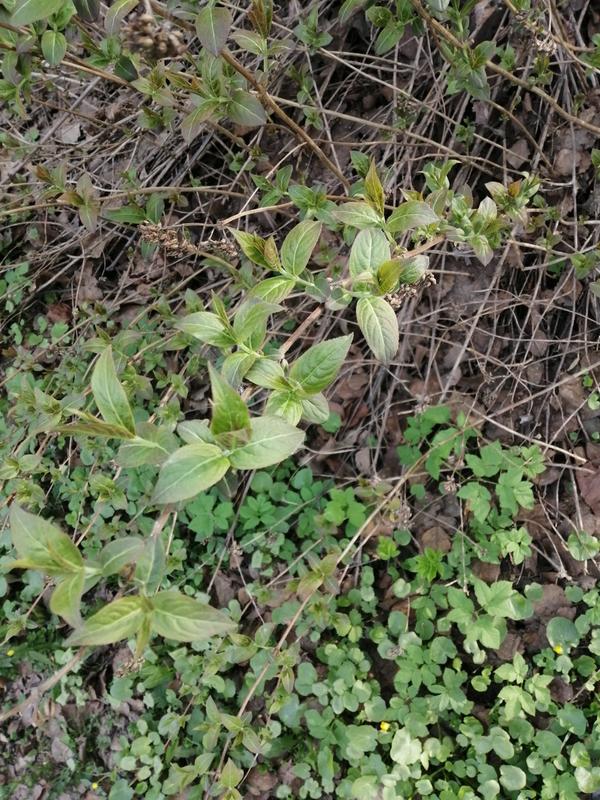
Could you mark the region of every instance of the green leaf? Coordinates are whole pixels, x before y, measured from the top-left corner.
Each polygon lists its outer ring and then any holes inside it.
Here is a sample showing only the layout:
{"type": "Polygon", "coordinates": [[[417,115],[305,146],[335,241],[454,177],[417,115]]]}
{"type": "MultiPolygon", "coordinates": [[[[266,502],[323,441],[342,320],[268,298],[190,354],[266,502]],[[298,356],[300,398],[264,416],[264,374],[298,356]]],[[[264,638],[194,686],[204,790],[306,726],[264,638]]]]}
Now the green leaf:
{"type": "Polygon", "coordinates": [[[143,552],[145,546],[145,542],[140,536],[127,536],[107,543],[100,552],[98,558],[103,576],[106,577],[119,573],[123,568],[129,564],[135,563],[143,552]]]}
{"type": "Polygon", "coordinates": [[[57,527],[38,516],[25,511],[14,502],[10,509],[10,523],[11,537],[14,547],[21,559],[29,562],[37,568],[45,571],[49,574],[61,574],[79,571],[83,565],[83,559],[79,551],[68,536],[57,527]]]}
{"type": "Polygon", "coordinates": [[[252,288],[250,295],[275,304],[279,303],[291,294],[295,286],[295,281],[290,278],[275,276],[262,281],[252,288]]]}
{"type": "Polygon", "coordinates": [[[250,416],[246,405],[240,396],[221,376],[209,363],[209,373],[212,391],[213,406],[212,417],[210,428],[212,433],[216,436],[220,434],[250,429],[250,416]]]}
{"type": "Polygon", "coordinates": [[[27,25],[38,20],[47,19],[54,13],[60,9],[63,4],[64,0],[17,0],[14,11],[10,20],[12,25],[18,26],[27,25]]]}
{"type": "Polygon", "coordinates": [[[114,0],[105,13],[104,26],[107,36],[113,36],[118,34],[124,19],[138,4],[138,0],[114,0]]]}
{"type": "Polygon", "coordinates": [[[232,337],[227,333],[226,328],[219,316],[211,312],[201,311],[190,314],[179,320],[175,324],[175,328],[205,343],[218,347],[225,347],[232,344],[232,337]]]}
{"type": "Polygon", "coordinates": [[[229,462],[217,446],[201,442],[184,446],[173,453],[162,466],[152,498],[152,502],[158,504],[172,503],[191,498],[218,482],[228,470],[229,462]]]}
{"type": "Polygon", "coordinates": [[[106,422],[118,425],[135,435],[135,424],[132,411],[124,389],[118,379],[110,345],[104,351],[99,358],[92,373],[91,386],[95,402],[102,416],[106,422]]]}
{"type": "Polygon", "coordinates": [[[85,21],[93,22],[98,18],[100,9],[100,0],[73,0],[76,11],[78,16],[85,21]]]}
{"type": "Polygon", "coordinates": [[[134,468],[139,466],[160,464],[177,448],[178,442],[171,432],[166,427],[158,427],[148,422],[138,424],[137,429],[138,435],[124,442],[119,448],[116,459],[117,463],[123,467],[134,468]]]}
{"type": "Polygon", "coordinates": [[[294,362],[289,373],[290,379],[297,382],[306,393],[310,395],[320,392],[328,386],[334,380],[346,357],[352,340],[352,334],[324,341],[311,347],[294,362]]]}
{"type": "Polygon", "coordinates": [[[439,221],[439,217],[428,204],[422,201],[415,200],[411,200],[401,204],[391,215],[387,220],[386,227],[389,232],[395,234],[400,233],[423,226],[426,226],[439,221]]]}
{"type": "Polygon", "coordinates": [[[180,437],[188,444],[192,444],[199,441],[214,444],[214,437],[211,432],[209,420],[196,420],[186,420],[178,425],[177,430],[180,437]]]}
{"type": "Polygon", "coordinates": [[[357,304],[357,318],[358,324],[371,350],[378,359],[385,363],[389,363],[397,352],[399,344],[399,330],[396,315],[391,306],[383,298],[373,297],[362,297],[357,304]]]}
{"type": "Polygon", "coordinates": [[[524,771],[518,767],[510,765],[500,765],[500,782],[505,789],[512,792],[525,788],[527,784],[527,777],[524,771]]]}
{"type": "Polygon", "coordinates": [[[219,108],[219,103],[211,99],[207,99],[202,101],[188,114],[184,118],[181,123],[181,133],[184,140],[188,144],[193,141],[203,128],[206,121],[215,117],[215,113],[219,108]]]}
{"type": "Polygon", "coordinates": [[[230,100],[227,107],[227,116],[235,123],[247,127],[257,127],[265,124],[267,119],[265,111],[259,99],[247,91],[238,89],[232,92],[230,100]]]}
{"type": "Polygon", "coordinates": [[[67,47],[67,42],[65,36],[60,32],[52,30],[48,30],[43,33],[41,40],[41,47],[43,56],[51,66],[56,66],[62,61],[66,53],[67,47]]]}
{"type": "Polygon", "coordinates": [[[115,600],[105,606],[85,621],[79,628],[75,630],[67,640],[68,645],[88,645],[93,646],[111,644],[134,635],[140,629],[149,610],[148,601],[138,595],[115,600]]]}
{"type": "Polygon", "coordinates": [[[403,259],[390,259],[380,265],[377,271],[377,280],[379,291],[383,294],[387,294],[391,293],[396,289],[403,266],[403,259]]]}
{"type": "Polygon", "coordinates": [[[134,576],[135,581],[141,585],[146,595],[152,595],[158,590],[164,574],[166,562],[164,547],[160,537],[155,537],[146,541],[143,549],[136,560],[136,566],[134,576]]]}
{"type": "Polygon", "coordinates": [[[330,411],[328,402],[324,395],[319,393],[307,398],[302,398],[302,407],[303,411],[302,418],[311,423],[322,424],[328,420],[330,415],[330,411]]]}
{"type": "Polygon", "coordinates": [[[385,235],[381,230],[371,229],[365,229],[358,233],[351,248],[348,265],[351,276],[355,279],[365,273],[374,274],[380,265],[391,258],[390,245],[385,235]]]}
{"type": "Polygon", "coordinates": [[[281,417],[292,425],[297,425],[302,416],[303,410],[302,402],[294,391],[274,391],[269,397],[265,409],[266,414],[270,414],[281,417]]]}
{"type": "Polygon", "coordinates": [[[420,740],[412,737],[406,728],[402,728],[396,732],[392,741],[390,752],[390,756],[392,760],[403,765],[409,765],[418,761],[422,752],[422,746],[420,740]]]}
{"type": "Polygon", "coordinates": [[[58,581],[50,599],[49,605],[51,612],[61,617],[73,627],[77,627],[81,621],[80,611],[81,599],[83,592],[85,577],[83,569],[58,581]]]}
{"type": "Polygon", "coordinates": [[[239,351],[231,354],[224,359],[222,366],[222,374],[225,380],[235,388],[239,387],[248,372],[259,357],[259,356],[253,353],[246,353],[239,351]]]}
{"type": "Polygon", "coordinates": [[[118,223],[137,224],[144,222],[146,219],[146,213],[144,209],[136,205],[131,204],[115,209],[109,209],[103,212],[103,217],[110,220],[118,223]]]}
{"type": "Polygon", "coordinates": [[[373,227],[382,227],[384,223],[383,217],[369,205],[364,202],[349,202],[337,208],[333,212],[333,217],[343,224],[361,229],[373,227]]]}
{"type": "Polygon", "coordinates": [[[467,509],[471,511],[478,522],[484,522],[487,518],[491,510],[491,494],[487,488],[477,482],[468,482],[461,487],[457,493],[458,497],[467,501],[467,509]]]}
{"type": "Polygon", "coordinates": [[[384,215],[384,205],[385,199],[383,187],[378,175],[375,161],[372,159],[366,176],[364,180],[365,196],[370,205],[380,214],[384,215]]]}
{"type": "Polygon", "coordinates": [[[546,636],[552,648],[560,646],[566,650],[577,645],[580,639],[580,635],[575,625],[571,620],[564,617],[553,617],[548,623],[546,629],[546,636]]]}
{"type": "Polygon", "coordinates": [[[267,269],[272,268],[264,254],[266,243],[264,239],[256,234],[252,234],[232,228],[226,228],[234,237],[240,246],[244,254],[254,263],[267,269]]]}
{"type": "Polygon", "coordinates": [[[206,6],[197,16],[195,22],[196,31],[202,46],[215,56],[218,56],[225,45],[232,23],[232,16],[228,9],[221,7],[206,6]]]}
{"type": "Polygon", "coordinates": [[[234,789],[242,781],[244,774],[243,770],[238,767],[232,759],[228,759],[223,768],[220,775],[219,784],[226,789],[234,789]]]}
{"type": "Polygon", "coordinates": [[[82,418],[81,421],[55,427],[54,430],[69,436],[74,436],[78,434],[121,439],[129,439],[133,438],[133,434],[125,428],[119,425],[114,425],[103,421],[88,414],[80,414],[82,418]]]}
{"type": "Polygon", "coordinates": [[[200,641],[206,641],[215,636],[222,636],[234,631],[237,626],[226,614],[177,591],[165,591],[157,594],[152,600],[153,609],[151,626],[153,632],[161,635],[168,639],[185,642],[200,641]]]}
{"type": "Polygon", "coordinates": [[[264,416],[253,419],[250,437],[247,443],[232,450],[229,456],[229,460],[234,468],[247,470],[264,468],[279,463],[294,453],[302,444],[304,440],[304,433],[278,417],[272,416],[264,416]]]}
{"type": "Polygon", "coordinates": [[[279,363],[268,358],[260,358],[254,365],[246,376],[249,381],[260,387],[272,389],[282,389],[285,378],[285,374],[282,367],[279,363]]]}
{"type": "Polygon", "coordinates": [[[266,322],[269,316],[278,311],[282,310],[280,306],[251,298],[249,298],[240,305],[235,314],[233,326],[234,335],[239,343],[246,343],[253,347],[259,347],[262,343],[266,330],[266,322]]]}
{"type": "Polygon", "coordinates": [[[298,277],[306,267],[321,234],[322,224],[316,221],[304,220],[294,227],[286,236],[281,248],[281,262],[286,271],[298,277]]]}

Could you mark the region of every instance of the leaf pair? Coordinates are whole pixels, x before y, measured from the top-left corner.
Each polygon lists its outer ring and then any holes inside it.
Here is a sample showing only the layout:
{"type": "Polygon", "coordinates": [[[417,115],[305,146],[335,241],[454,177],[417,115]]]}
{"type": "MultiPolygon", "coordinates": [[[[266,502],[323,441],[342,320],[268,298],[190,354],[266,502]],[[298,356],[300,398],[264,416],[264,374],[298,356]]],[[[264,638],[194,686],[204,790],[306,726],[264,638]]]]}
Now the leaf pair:
{"type": "Polygon", "coordinates": [[[57,527],[40,517],[25,511],[13,502],[10,511],[10,525],[12,541],[19,558],[10,565],[15,568],[38,570],[56,579],[56,586],[50,600],[50,609],[73,625],[78,623],[80,616],[80,602],[87,576],[84,567],[84,561],[79,551],[68,536],[57,527]]]}
{"type": "Polygon", "coordinates": [[[73,632],[67,641],[72,645],[107,645],[137,635],[139,652],[152,634],[158,634],[168,639],[182,642],[205,641],[214,636],[226,634],[236,629],[235,623],[224,613],[177,591],[171,590],[157,593],[154,597],[133,596],[117,599],[100,609],[73,632]]]}
{"type": "Polygon", "coordinates": [[[302,418],[311,422],[322,423],[329,417],[329,406],[322,392],[336,377],[347,355],[352,339],[352,334],[325,341],[311,347],[296,360],[286,374],[281,365],[268,359],[261,359],[247,375],[248,379],[257,385],[273,390],[267,402],[266,411],[282,417],[295,426],[302,418]]]}
{"type": "Polygon", "coordinates": [[[264,416],[251,419],[247,406],[239,395],[211,365],[209,371],[212,386],[213,412],[210,424],[194,421],[180,430],[182,437],[189,443],[172,453],[162,466],[152,500],[159,504],[173,503],[188,499],[218,482],[230,468],[247,470],[264,468],[278,463],[294,453],[301,445],[304,439],[304,433],[277,416],[264,416]]]}
{"type": "Polygon", "coordinates": [[[218,482],[226,473],[230,467],[243,470],[260,469],[276,464],[293,454],[301,445],[304,439],[304,433],[276,416],[262,416],[252,420],[246,441],[228,450],[218,445],[200,441],[180,447],[162,465],[158,480],[152,499],[154,503],[161,504],[172,503],[191,498],[218,482]]]}

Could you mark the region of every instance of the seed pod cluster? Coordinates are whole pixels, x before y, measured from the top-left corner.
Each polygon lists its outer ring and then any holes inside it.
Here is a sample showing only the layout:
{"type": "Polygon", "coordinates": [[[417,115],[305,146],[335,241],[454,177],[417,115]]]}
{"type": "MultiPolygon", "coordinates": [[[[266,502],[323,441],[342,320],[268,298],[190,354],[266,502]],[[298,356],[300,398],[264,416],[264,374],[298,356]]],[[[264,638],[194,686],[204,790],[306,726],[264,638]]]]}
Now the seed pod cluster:
{"type": "Polygon", "coordinates": [[[169,57],[177,57],[185,51],[186,45],[182,38],[182,34],[177,30],[172,28],[168,21],[160,21],[151,13],[134,13],[130,14],[124,26],[124,36],[127,46],[133,51],[143,53],[149,60],[153,61],[169,57]]]}

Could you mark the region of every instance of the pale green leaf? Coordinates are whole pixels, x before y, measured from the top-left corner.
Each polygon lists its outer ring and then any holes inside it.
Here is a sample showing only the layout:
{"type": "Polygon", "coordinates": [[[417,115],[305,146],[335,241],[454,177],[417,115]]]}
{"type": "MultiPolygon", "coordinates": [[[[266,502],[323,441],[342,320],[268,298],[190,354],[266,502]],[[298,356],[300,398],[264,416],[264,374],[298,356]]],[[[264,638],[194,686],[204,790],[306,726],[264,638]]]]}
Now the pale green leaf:
{"type": "Polygon", "coordinates": [[[70,635],[67,641],[68,645],[88,645],[93,646],[111,644],[135,635],[141,627],[145,617],[149,611],[148,601],[138,595],[115,600],[102,608],[88,619],[70,635]]]}
{"type": "Polygon", "coordinates": [[[369,205],[364,202],[348,202],[334,210],[333,215],[337,220],[343,224],[362,229],[373,227],[381,227],[384,223],[383,217],[369,205]]]}
{"type": "Polygon", "coordinates": [[[49,605],[51,612],[61,617],[73,627],[77,627],[81,621],[80,611],[81,599],[83,592],[85,577],[83,569],[58,581],[50,599],[49,605]]]}
{"type": "Polygon", "coordinates": [[[201,311],[187,315],[175,323],[175,327],[179,330],[207,344],[219,347],[227,346],[232,343],[231,337],[226,331],[225,325],[217,315],[211,312],[201,311]]]}
{"type": "Polygon", "coordinates": [[[228,9],[221,7],[213,7],[209,5],[200,11],[196,18],[195,23],[196,31],[202,46],[215,56],[218,56],[225,45],[232,23],[232,16],[228,9]]]}
{"type": "Polygon", "coordinates": [[[400,233],[420,227],[429,225],[439,221],[439,218],[431,206],[423,201],[414,200],[410,200],[401,204],[391,215],[388,219],[386,226],[389,232],[395,234],[400,233]]]}
{"type": "Polygon", "coordinates": [[[352,340],[352,334],[324,341],[312,346],[293,363],[289,373],[290,379],[298,383],[304,392],[310,395],[320,392],[324,389],[334,380],[346,357],[352,340]]]}
{"type": "Polygon", "coordinates": [[[239,351],[228,355],[223,362],[221,370],[224,378],[233,388],[239,388],[246,375],[256,361],[258,356],[252,353],[246,353],[239,351]]]}
{"type": "Polygon", "coordinates": [[[107,347],[100,356],[93,370],[91,381],[92,392],[97,406],[102,416],[106,422],[120,426],[135,434],[135,424],[132,411],[124,389],[118,379],[112,353],[111,347],[107,347]]]}
{"type": "Polygon", "coordinates": [[[303,409],[302,402],[294,392],[289,391],[273,391],[269,397],[265,407],[265,413],[281,417],[292,425],[297,425],[302,416],[303,409]]]}
{"type": "Polygon", "coordinates": [[[316,221],[304,220],[294,227],[287,235],[281,247],[281,261],[285,270],[295,276],[299,276],[306,267],[321,234],[322,224],[316,221]]]}
{"type": "Polygon", "coordinates": [[[257,127],[265,124],[267,119],[265,111],[260,101],[253,95],[247,91],[241,89],[237,89],[231,93],[230,101],[227,107],[227,115],[234,123],[247,127],[257,127]]]}
{"type": "Polygon", "coordinates": [[[357,304],[357,318],[358,324],[371,350],[378,359],[385,363],[389,363],[397,352],[399,344],[399,330],[396,315],[391,306],[383,298],[373,297],[362,297],[357,304]]]}
{"type": "Polygon", "coordinates": [[[164,574],[166,562],[164,547],[160,537],[152,537],[146,541],[143,549],[136,560],[134,576],[135,582],[141,585],[146,595],[152,595],[158,590],[164,574]]]}
{"type": "Polygon", "coordinates": [[[152,631],[168,639],[185,642],[200,641],[206,641],[215,636],[222,636],[235,630],[237,626],[226,614],[177,591],[165,591],[157,594],[152,600],[153,607],[152,620],[152,631]]]}
{"type": "Polygon", "coordinates": [[[64,0],[17,0],[15,6],[11,19],[11,24],[17,26],[27,25],[38,20],[47,19],[54,13],[60,9],[63,4],[64,0]]]}
{"type": "Polygon", "coordinates": [[[218,102],[211,99],[201,101],[189,114],[187,114],[181,122],[181,133],[185,142],[189,144],[203,129],[207,121],[214,118],[219,106],[218,102]]]}
{"type": "Polygon", "coordinates": [[[289,296],[294,289],[295,283],[294,279],[275,276],[262,281],[252,288],[251,295],[271,303],[277,304],[289,296]]]}
{"type": "Polygon", "coordinates": [[[127,536],[120,539],[113,540],[105,545],[99,553],[98,559],[103,576],[107,577],[111,575],[119,573],[123,568],[129,564],[135,563],[143,551],[145,544],[144,540],[138,536],[127,536]]]}
{"type": "Polygon", "coordinates": [[[391,258],[391,252],[389,243],[385,235],[381,230],[371,229],[366,229],[358,232],[351,249],[348,265],[351,276],[356,279],[363,273],[369,273],[374,274],[380,265],[391,258]]]}
{"type": "Polygon", "coordinates": [[[25,511],[14,502],[10,509],[10,528],[12,542],[20,558],[28,562],[49,574],[59,574],[79,571],[83,565],[83,560],[79,551],[66,534],[53,524],[38,516],[25,511]]]}
{"type": "Polygon", "coordinates": [[[236,448],[228,455],[232,466],[238,469],[260,469],[277,464],[294,453],[302,444],[304,440],[304,432],[290,425],[281,418],[274,416],[264,416],[253,419],[251,432],[248,442],[242,446],[236,448]]]}
{"type": "Polygon", "coordinates": [[[161,504],[172,503],[191,498],[218,482],[228,470],[229,462],[217,446],[201,442],[184,446],[173,453],[162,465],[152,499],[152,503],[161,504]]]}
{"type": "Polygon", "coordinates": [[[244,430],[250,428],[250,417],[247,406],[241,397],[209,363],[209,373],[212,391],[213,408],[210,428],[212,433],[216,436],[220,434],[244,430]]]}
{"type": "Polygon", "coordinates": [[[67,42],[65,36],[60,32],[52,30],[48,30],[43,33],[41,40],[41,45],[42,53],[47,62],[52,66],[58,65],[63,59],[66,53],[67,47],[67,42]]]}
{"type": "Polygon", "coordinates": [[[138,435],[124,442],[120,447],[117,454],[116,461],[120,466],[132,468],[147,465],[161,464],[177,447],[178,443],[171,431],[164,427],[157,427],[150,423],[146,422],[138,424],[137,430],[138,435]]]}
{"type": "Polygon", "coordinates": [[[138,4],[138,0],[113,0],[106,12],[104,19],[104,26],[107,36],[112,36],[118,34],[124,19],[138,4]]]}
{"type": "Polygon", "coordinates": [[[200,420],[195,419],[191,420],[185,420],[178,425],[177,430],[180,437],[188,444],[192,444],[199,441],[214,444],[214,437],[210,430],[210,423],[208,419],[200,420]]]}
{"type": "Polygon", "coordinates": [[[269,358],[261,358],[252,368],[247,375],[248,380],[258,386],[265,388],[275,389],[282,388],[285,375],[283,369],[279,363],[269,358]]]}
{"type": "Polygon", "coordinates": [[[324,395],[319,393],[307,398],[302,398],[302,405],[303,411],[302,418],[309,422],[317,424],[323,424],[329,418],[330,410],[328,402],[324,395]]]}

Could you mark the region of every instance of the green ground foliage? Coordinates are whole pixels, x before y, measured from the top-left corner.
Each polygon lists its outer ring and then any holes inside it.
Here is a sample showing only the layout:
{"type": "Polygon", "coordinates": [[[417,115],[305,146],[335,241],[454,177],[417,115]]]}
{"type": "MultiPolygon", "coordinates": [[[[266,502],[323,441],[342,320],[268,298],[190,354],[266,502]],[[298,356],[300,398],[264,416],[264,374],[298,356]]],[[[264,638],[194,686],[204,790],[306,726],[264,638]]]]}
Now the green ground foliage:
{"type": "Polygon", "coordinates": [[[600,13],[587,0],[412,0],[297,3],[127,0],[0,0],[1,195],[0,214],[0,800],[208,800],[338,798],[361,800],[575,800],[600,796],[600,363],[597,355],[600,249],[600,13]]]}

